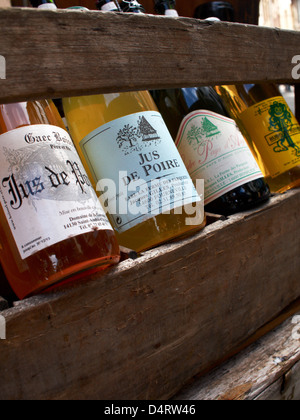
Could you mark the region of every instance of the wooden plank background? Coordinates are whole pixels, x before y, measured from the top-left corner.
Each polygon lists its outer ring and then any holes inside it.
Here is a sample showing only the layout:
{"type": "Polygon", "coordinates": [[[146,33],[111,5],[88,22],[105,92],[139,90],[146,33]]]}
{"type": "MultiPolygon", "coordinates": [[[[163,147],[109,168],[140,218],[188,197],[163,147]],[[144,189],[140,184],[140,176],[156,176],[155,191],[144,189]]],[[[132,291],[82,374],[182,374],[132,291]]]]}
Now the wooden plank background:
{"type": "Polygon", "coordinates": [[[87,93],[114,92],[142,89],[208,85],[237,82],[254,82],[258,81],[293,82],[291,58],[299,51],[300,32],[282,31],[275,29],[225,23],[210,24],[191,19],[182,18],[178,19],[143,15],[112,14],[97,12],[89,12],[43,11],[39,10],[11,8],[0,10],[0,52],[7,60],[7,79],[0,81],[0,102],[12,102],[27,99],[76,95],[87,93]]]}
{"type": "Polygon", "coordinates": [[[174,395],[193,376],[214,366],[240,348],[244,340],[300,296],[299,222],[300,191],[296,190],[273,198],[269,204],[253,212],[246,212],[215,223],[193,237],[148,252],[137,261],[126,261],[103,276],[96,275],[84,284],[64,292],[27,299],[14,308],[1,312],[7,323],[7,340],[0,341],[0,399],[165,399],[174,395]]]}

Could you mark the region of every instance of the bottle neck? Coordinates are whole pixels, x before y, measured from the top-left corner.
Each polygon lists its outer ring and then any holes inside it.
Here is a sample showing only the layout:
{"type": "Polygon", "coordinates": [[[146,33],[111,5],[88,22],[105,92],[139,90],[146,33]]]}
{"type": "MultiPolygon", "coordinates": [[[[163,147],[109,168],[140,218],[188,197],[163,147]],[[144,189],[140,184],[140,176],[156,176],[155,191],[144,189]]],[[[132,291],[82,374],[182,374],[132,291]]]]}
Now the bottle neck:
{"type": "Polygon", "coordinates": [[[41,9],[56,10],[57,8],[53,0],[30,0],[32,6],[41,9]]]}
{"type": "Polygon", "coordinates": [[[155,10],[157,14],[174,17],[179,17],[179,15],[176,9],[176,4],[175,0],[156,0],[155,3],[155,10]]]}
{"type": "Polygon", "coordinates": [[[96,3],[96,5],[97,9],[103,11],[116,12],[120,12],[121,10],[120,6],[119,5],[118,0],[115,1],[111,0],[98,0],[96,3]]]}

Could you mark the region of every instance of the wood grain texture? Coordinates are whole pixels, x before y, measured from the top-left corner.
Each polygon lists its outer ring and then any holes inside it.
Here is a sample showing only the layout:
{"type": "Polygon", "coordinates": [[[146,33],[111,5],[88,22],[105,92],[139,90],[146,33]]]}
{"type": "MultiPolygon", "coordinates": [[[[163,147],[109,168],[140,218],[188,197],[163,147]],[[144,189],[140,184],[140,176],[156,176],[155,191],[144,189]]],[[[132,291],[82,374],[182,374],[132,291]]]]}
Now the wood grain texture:
{"type": "Polygon", "coordinates": [[[0,80],[0,102],[10,102],[36,98],[59,97],[91,93],[136,90],[142,89],[210,85],[223,83],[264,81],[285,82],[292,82],[292,57],[298,52],[300,33],[260,27],[225,23],[210,24],[193,19],[183,18],[178,19],[134,14],[113,14],[94,11],[81,13],[61,10],[57,11],[48,11],[13,8],[0,10],[0,53],[5,56],[7,63],[7,80],[0,80]]]}
{"type": "Polygon", "coordinates": [[[171,397],[193,376],[210,368],[228,356],[259,328],[300,296],[299,274],[300,270],[298,217],[300,202],[300,190],[294,190],[282,196],[274,197],[269,204],[253,212],[247,212],[210,225],[198,234],[182,241],[169,244],[148,252],[135,261],[127,260],[103,276],[95,276],[84,284],[68,290],[28,299],[11,309],[1,312],[7,323],[7,340],[0,341],[0,399],[163,399],[171,397]]]}
{"type": "Polygon", "coordinates": [[[239,354],[190,385],[176,396],[174,400],[299,400],[300,396],[300,349],[299,345],[300,311],[267,334],[262,337],[239,354]]]}

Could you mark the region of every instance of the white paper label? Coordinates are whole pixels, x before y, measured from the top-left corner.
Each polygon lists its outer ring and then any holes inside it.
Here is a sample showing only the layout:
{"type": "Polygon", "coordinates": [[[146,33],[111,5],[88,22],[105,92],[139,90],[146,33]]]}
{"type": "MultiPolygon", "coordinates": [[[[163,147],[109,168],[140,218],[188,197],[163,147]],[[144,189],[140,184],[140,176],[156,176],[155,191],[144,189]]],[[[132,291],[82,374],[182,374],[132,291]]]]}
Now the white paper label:
{"type": "Polygon", "coordinates": [[[177,136],[176,144],[180,153],[193,181],[199,178],[204,178],[205,182],[205,205],[206,205],[230,191],[246,183],[264,177],[250,150],[244,138],[233,120],[209,111],[195,111],[186,116],[182,123],[177,136]]]}
{"type": "Polygon", "coordinates": [[[113,121],[98,128],[83,139],[80,144],[96,183],[98,182],[97,189],[101,193],[102,203],[113,219],[113,227],[121,233],[154,216],[180,207],[201,201],[174,143],[160,114],[154,111],[148,111],[130,115],[113,121]]]}
{"type": "Polygon", "coordinates": [[[93,189],[70,137],[66,131],[58,127],[50,125],[32,125],[13,130],[0,136],[0,200],[22,260],[47,247],[69,238],[99,229],[113,230],[110,225],[93,189]]]}

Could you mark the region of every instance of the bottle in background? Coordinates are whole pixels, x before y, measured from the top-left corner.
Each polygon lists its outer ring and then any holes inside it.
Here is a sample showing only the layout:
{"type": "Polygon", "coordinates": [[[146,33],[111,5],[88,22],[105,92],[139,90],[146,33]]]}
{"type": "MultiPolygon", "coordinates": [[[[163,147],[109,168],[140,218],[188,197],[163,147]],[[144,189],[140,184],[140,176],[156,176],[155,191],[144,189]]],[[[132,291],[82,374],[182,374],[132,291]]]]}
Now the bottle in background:
{"type": "Polygon", "coordinates": [[[217,17],[222,21],[235,22],[235,12],[233,6],[229,2],[219,1],[211,1],[213,2],[208,2],[201,5],[197,7],[194,14],[194,18],[201,19],[207,19],[213,17],[217,17]]]}
{"type": "Polygon", "coordinates": [[[134,0],[129,1],[123,0],[120,5],[122,11],[126,13],[145,13],[145,9],[138,1],[134,0]]]}
{"type": "Polygon", "coordinates": [[[178,17],[179,16],[177,11],[176,8],[176,1],[174,0],[154,0],[154,7],[157,14],[162,15],[174,17],[178,17]]]}
{"type": "Polygon", "coordinates": [[[56,10],[58,8],[53,0],[30,0],[31,3],[33,7],[36,7],[42,9],[56,10]]]}
{"type": "Polygon", "coordinates": [[[300,127],[298,122],[284,99],[277,88],[274,84],[247,84],[249,85],[220,86],[216,87],[217,92],[221,95],[230,113],[237,123],[246,138],[251,149],[273,193],[282,193],[290,189],[300,185],[300,127]]]}
{"type": "Polygon", "coordinates": [[[121,10],[118,0],[97,0],[96,5],[97,9],[103,11],[116,12],[120,12],[121,10]]]}
{"type": "MultiPolygon", "coordinates": [[[[277,86],[271,83],[251,84],[224,86],[215,87],[216,91],[220,94],[230,115],[234,118],[247,141],[250,148],[262,171],[273,193],[281,193],[300,185],[300,126],[285,100],[278,90],[277,86]]],[[[234,21],[234,11],[229,3],[226,7],[226,2],[213,2],[205,7],[199,7],[197,14],[198,18],[214,17],[234,21]]]]}
{"type": "Polygon", "coordinates": [[[119,261],[119,248],[114,234],[81,163],[75,148],[52,101],[43,100],[4,105],[0,105],[0,212],[1,216],[0,235],[1,246],[0,251],[1,263],[8,280],[17,296],[21,299],[44,290],[77,274],[88,271],[97,271],[119,261]]]}

